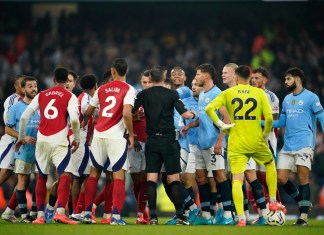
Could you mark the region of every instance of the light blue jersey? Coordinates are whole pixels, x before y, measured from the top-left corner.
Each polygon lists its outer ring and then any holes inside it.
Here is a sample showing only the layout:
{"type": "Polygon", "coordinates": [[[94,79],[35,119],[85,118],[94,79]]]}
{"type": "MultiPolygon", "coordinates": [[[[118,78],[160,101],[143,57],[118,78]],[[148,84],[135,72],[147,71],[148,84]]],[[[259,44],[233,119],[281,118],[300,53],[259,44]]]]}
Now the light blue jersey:
{"type": "Polygon", "coordinates": [[[221,90],[216,86],[215,86],[206,92],[201,92],[199,96],[198,109],[199,120],[198,135],[198,148],[202,150],[214,147],[220,133],[219,129],[214,125],[212,121],[206,113],[205,110],[206,106],[221,93],[221,90]]]}
{"type": "MultiPolygon", "coordinates": [[[[26,109],[28,105],[24,101],[20,101],[12,106],[9,110],[8,122],[5,125],[13,128],[17,131],[19,131],[19,126],[20,118],[22,114],[26,109]]],[[[35,162],[35,145],[31,145],[26,143],[26,145],[20,147],[19,153],[15,152],[15,154],[14,158],[22,160],[26,162],[33,163],[35,162]]],[[[31,136],[35,138],[37,138],[37,133],[40,120],[40,117],[38,109],[30,118],[27,125],[25,136],[31,136]]]]}
{"type": "Polygon", "coordinates": [[[275,121],[273,127],[286,127],[284,135],[284,142],[283,151],[297,151],[304,148],[308,147],[315,148],[316,126],[316,116],[323,113],[323,108],[321,104],[317,95],[306,89],[303,89],[299,94],[295,95],[292,93],[286,96],[283,102],[282,108],[282,112],[278,121],[275,121]]]}
{"type": "MultiPolygon", "coordinates": [[[[197,114],[196,118],[194,119],[186,119],[185,121],[185,125],[186,125],[192,122],[199,117],[198,112],[198,100],[196,100],[192,95],[191,97],[183,99],[183,102],[188,110],[194,110],[197,114]]],[[[189,142],[189,144],[196,145],[198,145],[198,127],[194,127],[196,128],[190,128],[187,134],[189,142]]]]}
{"type": "Polygon", "coordinates": [[[181,86],[183,87],[180,87],[177,89],[176,90],[178,93],[181,100],[186,99],[184,98],[188,98],[192,96],[192,92],[189,87],[185,86],[181,86]]]}
{"type": "MultiPolygon", "coordinates": [[[[180,133],[181,128],[185,125],[184,122],[184,120],[179,113],[175,110],[174,111],[174,124],[177,131],[177,133],[180,133]]],[[[180,97],[180,99],[184,99],[188,97],[192,97],[192,92],[188,87],[184,86],[182,86],[176,90],[178,93],[180,97]]],[[[178,141],[181,148],[186,150],[188,153],[190,152],[189,147],[189,139],[187,135],[186,135],[183,137],[179,134],[178,135],[178,141]]]]}

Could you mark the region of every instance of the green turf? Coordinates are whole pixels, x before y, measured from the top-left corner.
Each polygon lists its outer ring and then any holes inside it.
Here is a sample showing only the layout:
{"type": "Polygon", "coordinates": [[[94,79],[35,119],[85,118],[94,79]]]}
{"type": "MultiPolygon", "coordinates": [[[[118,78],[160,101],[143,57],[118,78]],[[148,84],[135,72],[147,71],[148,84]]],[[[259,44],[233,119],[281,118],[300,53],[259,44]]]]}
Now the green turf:
{"type": "MultiPolygon", "coordinates": [[[[287,235],[322,235],[324,232],[324,221],[313,220],[309,220],[309,226],[303,227],[296,227],[292,226],[293,221],[287,221],[285,226],[280,227],[260,226],[234,227],[236,226],[174,226],[160,225],[156,226],[140,225],[134,225],[135,218],[126,218],[125,220],[130,224],[127,226],[95,225],[67,225],[52,223],[54,224],[37,225],[13,223],[8,223],[4,221],[0,220],[0,235],[56,235],[79,235],[83,234],[96,235],[106,235],[110,234],[117,235],[183,235],[214,235],[212,234],[226,235],[278,235],[282,234],[287,235]]],[[[160,218],[158,223],[163,224],[166,220],[166,218],[160,218]]]]}

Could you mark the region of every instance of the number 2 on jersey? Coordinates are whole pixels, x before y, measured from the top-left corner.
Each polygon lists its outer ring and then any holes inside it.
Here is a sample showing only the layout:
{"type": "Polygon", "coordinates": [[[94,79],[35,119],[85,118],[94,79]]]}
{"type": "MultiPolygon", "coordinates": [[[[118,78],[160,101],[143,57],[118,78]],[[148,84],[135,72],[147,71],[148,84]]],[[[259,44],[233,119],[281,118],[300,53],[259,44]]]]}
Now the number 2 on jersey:
{"type": "Polygon", "coordinates": [[[113,113],[109,112],[109,110],[111,110],[116,104],[116,98],[113,96],[108,96],[105,101],[106,103],[110,103],[102,110],[102,116],[105,117],[112,117],[113,113]]]}
{"type": "Polygon", "coordinates": [[[241,110],[243,106],[243,102],[242,99],[238,98],[234,98],[231,103],[234,105],[236,103],[238,103],[238,107],[234,109],[234,120],[256,120],[256,116],[252,116],[248,115],[257,107],[257,101],[253,98],[248,98],[245,102],[244,104],[249,105],[247,104],[252,103],[252,105],[246,112],[244,116],[242,115],[237,115],[240,110],[241,110]]]}
{"type": "Polygon", "coordinates": [[[54,106],[53,105],[56,100],[57,99],[51,99],[51,100],[47,105],[44,111],[44,114],[45,118],[50,119],[55,119],[58,115],[58,109],[54,106]]]}

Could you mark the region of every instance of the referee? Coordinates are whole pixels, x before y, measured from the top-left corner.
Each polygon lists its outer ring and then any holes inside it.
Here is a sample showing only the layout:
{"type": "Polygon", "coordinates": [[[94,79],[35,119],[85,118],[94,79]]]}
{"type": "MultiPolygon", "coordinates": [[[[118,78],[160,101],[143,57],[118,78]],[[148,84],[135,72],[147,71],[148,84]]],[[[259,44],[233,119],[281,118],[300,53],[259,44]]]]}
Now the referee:
{"type": "Polygon", "coordinates": [[[163,69],[156,67],[150,70],[149,76],[153,84],[152,87],[141,91],[137,96],[133,111],[137,110],[143,104],[146,118],[146,126],[147,140],[145,148],[145,152],[147,179],[147,194],[150,213],[150,224],[155,226],[158,222],[156,208],[156,201],[157,197],[156,190],[156,186],[161,168],[163,163],[168,177],[168,181],[170,185],[171,198],[176,210],[177,225],[188,225],[190,224],[185,216],[183,216],[183,203],[180,185],[180,174],[181,170],[180,163],[180,152],[174,126],[174,109],[176,109],[183,118],[188,119],[195,118],[195,111],[187,111],[179,97],[177,91],[171,90],[163,87],[164,80],[163,75],[163,69]]]}

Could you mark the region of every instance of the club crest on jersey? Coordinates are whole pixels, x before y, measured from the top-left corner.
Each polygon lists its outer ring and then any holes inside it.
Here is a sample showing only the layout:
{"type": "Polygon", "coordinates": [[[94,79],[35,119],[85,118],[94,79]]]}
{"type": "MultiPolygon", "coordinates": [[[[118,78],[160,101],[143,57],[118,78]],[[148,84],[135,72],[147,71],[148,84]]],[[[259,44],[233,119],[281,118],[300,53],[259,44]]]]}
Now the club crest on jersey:
{"type": "Polygon", "coordinates": [[[303,100],[301,100],[297,103],[300,105],[303,105],[303,100]]]}
{"type": "Polygon", "coordinates": [[[295,105],[296,102],[294,98],[292,101],[292,105],[295,105]]]}
{"type": "Polygon", "coordinates": [[[210,98],[206,98],[205,101],[207,103],[211,102],[210,101],[210,98]]]}

